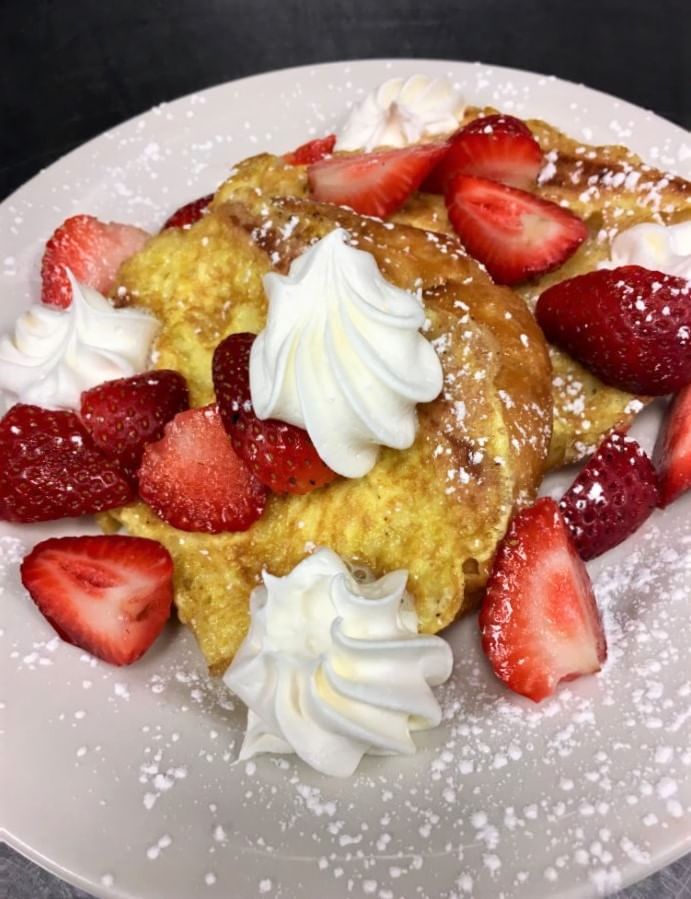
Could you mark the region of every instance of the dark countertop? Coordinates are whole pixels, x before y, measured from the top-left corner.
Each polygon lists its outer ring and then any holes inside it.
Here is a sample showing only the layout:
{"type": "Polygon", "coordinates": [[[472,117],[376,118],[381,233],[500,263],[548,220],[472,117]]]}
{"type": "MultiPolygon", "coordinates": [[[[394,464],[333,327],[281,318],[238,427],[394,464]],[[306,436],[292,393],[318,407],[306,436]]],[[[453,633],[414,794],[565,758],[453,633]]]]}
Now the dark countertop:
{"type": "Polygon", "coordinates": [[[377,4],[366,0],[217,0],[120,0],[116,3],[70,0],[52,3],[35,0],[4,0],[0,7],[0,46],[2,50],[2,127],[0,131],[0,198],[54,160],[100,132],[160,102],[233,78],[291,65],[350,58],[415,56],[489,62],[560,76],[619,96],[687,127],[691,126],[691,17],[687,0],[579,0],[454,0],[386,0],[377,4]]]}
{"type": "MultiPolygon", "coordinates": [[[[58,3],[5,0],[0,6],[0,109],[0,197],[4,197],[45,166],[88,139],[159,102],[227,80],[285,66],[350,58],[417,56],[481,61],[557,75],[622,97],[687,127],[691,127],[691,8],[686,0],[580,0],[458,0],[454,3],[440,0],[387,0],[376,5],[367,0],[203,0],[124,0],[102,4],[89,0],[62,0],[58,3]]],[[[89,899],[84,892],[71,888],[6,847],[0,845],[0,892],[5,899],[89,899]]],[[[628,899],[691,899],[691,855],[619,895],[628,899]]]]}

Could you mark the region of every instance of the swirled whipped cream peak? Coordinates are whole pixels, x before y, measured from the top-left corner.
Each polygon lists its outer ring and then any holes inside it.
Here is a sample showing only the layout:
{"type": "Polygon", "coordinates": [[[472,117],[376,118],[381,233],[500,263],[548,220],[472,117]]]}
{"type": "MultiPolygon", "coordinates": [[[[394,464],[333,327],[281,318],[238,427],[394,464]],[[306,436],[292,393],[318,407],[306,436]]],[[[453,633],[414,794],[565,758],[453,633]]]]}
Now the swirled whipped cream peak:
{"type": "Polygon", "coordinates": [[[670,225],[665,225],[649,222],[638,224],[620,232],[613,238],[610,250],[610,260],[601,263],[600,268],[614,268],[627,265],[637,265],[673,276],[678,276],[691,280],[691,220],[670,225]]]}
{"type": "Polygon", "coordinates": [[[362,477],[375,465],[380,445],[404,450],[414,443],[417,427],[416,404],[433,400],[441,391],[443,380],[441,364],[432,344],[419,332],[425,321],[424,307],[416,296],[391,284],[382,276],[372,255],[347,244],[348,233],[336,228],[292,262],[288,275],[267,274],[263,281],[269,304],[267,324],[253,344],[250,360],[250,384],[253,407],[260,419],[274,418],[306,429],[320,457],[334,471],[346,477],[362,477]]]}
{"type": "Polygon", "coordinates": [[[136,308],[115,308],[97,291],[78,282],[68,270],[72,291],[72,303],[66,308],[58,308],[38,303],[30,307],[16,322],[14,334],[0,336],[0,401],[8,406],[15,402],[29,403],[52,409],[79,409],[81,392],[106,381],[130,376],[144,370],[147,366],[151,344],[159,328],[159,322],[151,314],[136,308]]]}
{"type": "Polygon", "coordinates": [[[395,571],[371,582],[360,582],[336,553],[321,547],[283,578],[264,573],[264,583],[253,591],[250,600],[251,622],[249,633],[224,676],[225,684],[248,705],[247,731],[239,757],[244,760],[260,753],[296,753],[303,761],[324,774],[341,777],[352,775],[365,753],[380,755],[413,754],[416,748],[410,732],[438,726],[442,713],[431,688],[444,682],[451,675],[453,660],[449,645],[440,637],[419,635],[413,602],[406,591],[407,571],[395,571]]]}
{"type": "Polygon", "coordinates": [[[335,150],[371,150],[377,147],[403,147],[429,137],[447,134],[457,129],[464,110],[464,104],[460,95],[449,81],[443,78],[434,79],[417,73],[407,79],[395,78],[386,81],[364,98],[351,112],[337,136],[335,150]]]}

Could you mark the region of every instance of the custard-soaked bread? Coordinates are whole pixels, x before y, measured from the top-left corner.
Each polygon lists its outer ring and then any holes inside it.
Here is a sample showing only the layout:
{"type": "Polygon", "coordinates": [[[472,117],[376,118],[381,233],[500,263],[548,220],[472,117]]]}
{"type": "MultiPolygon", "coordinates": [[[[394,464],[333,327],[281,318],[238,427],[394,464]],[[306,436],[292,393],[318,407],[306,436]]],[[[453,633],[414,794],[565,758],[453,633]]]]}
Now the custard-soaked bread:
{"type": "Polygon", "coordinates": [[[275,196],[272,178],[288,168],[271,156],[247,161],[218,194],[211,213],[187,231],[165,231],[121,269],[119,281],[129,299],[153,310],[163,321],[157,365],[179,369],[189,379],[195,404],[212,401],[211,357],[216,344],[229,333],[263,328],[267,308],[260,277],[272,269],[287,272],[292,259],[337,226],[345,228],[353,244],[373,254],[384,276],[399,287],[421,293],[428,319],[426,336],[434,342],[444,370],[445,386],[439,399],[418,407],[419,431],[413,447],[404,451],[383,449],[375,467],[363,479],[342,479],[304,496],[271,496],[263,517],[246,532],[213,535],[178,532],[140,502],[113,514],[131,533],[160,540],[176,560],[176,602],[181,619],[192,627],[212,671],[223,672],[246,634],[249,622],[248,597],[263,568],[285,575],[314,545],[327,545],[346,559],[368,566],[378,575],[399,568],[410,569],[409,583],[424,632],[437,632],[470,607],[487,577],[489,563],[515,506],[533,499],[542,475],[551,433],[550,367],[545,340],[523,302],[510,289],[498,287],[452,238],[361,217],[346,210],[297,197],[275,196]]]}
{"type": "MultiPolygon", "coordinates": [[[[609,257],[610,239],[616,232],[645,221],[658,221],[667,224],[691,218],[691,184],[682,178],[670,176],[642,162],[635,154],[621,146],[591,147],[575,141],[543,121],[530,119],[527,123],[544,151],[546,163],[535,192],[545,199],[564,205],[587,221],[589,238],[561,268],[517,288],[532,311],[539,294],[554,283],[592,270],[609,257]]],[[[548,463],[549,469],[577,461],[588,455],[611,428],[628,424],[645,401],[606,384],[558,348],[550,347],[554,412],[553,434],[548,463]]],[[[218,205],[245,192],[256,197],[302,197],[308,194],[306,167],[288,165],[278,157],[263,155],[241,162],[233,176],[218,191],[213,204],[218,205]]],[[[416,192],[390,221],[456,237],[441,196],[416,192]]],[[[466,121],[495,110],[467,109],[466,121]]]]}
{"type": "MultiPolygon", "coordinates": [[[[614,234],[641,222],[652,221],[669,224],[691,218],[691,183],[653,168],[623,146],[587,146],[568,137],[549,124],[530,119],[527,123],[545,154],[546,161],[536,193],[543,198],[567,207],[585,221],[589,230],[589,237],[574,255],[558,269],[517,289],[532,310],[542,291],[555,283],[595,269],[609,257],[610,240],[614,234]]],[[[642,405],[638,398],[605,384],[569,356],[556,348],[549,347],[553,369],[554,425],[548,467],[555,467],[579,460],[592,451],[602,435],[616,425],[627,425],[642,405]]],[[[416,193],[392,220],[453,235],[442,196],[416,193]]],[[[481,110],[469,109],[466,113],[467,121],[477,117],[481,110]]],[[[481,114],[489,114],[496,111],[487,109],[481,114]]]]}

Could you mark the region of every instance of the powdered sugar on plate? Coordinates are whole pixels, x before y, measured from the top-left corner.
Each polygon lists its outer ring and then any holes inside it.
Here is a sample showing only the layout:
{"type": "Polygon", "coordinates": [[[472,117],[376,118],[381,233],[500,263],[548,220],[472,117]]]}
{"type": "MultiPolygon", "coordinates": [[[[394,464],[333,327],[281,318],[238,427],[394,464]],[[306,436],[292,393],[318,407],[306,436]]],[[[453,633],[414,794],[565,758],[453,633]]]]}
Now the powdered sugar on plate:
{"type": "MultiPolygon", "coordinates": [[[[475,619],[469,618],[447,631],[456,659],[454,678],[439,692],[445,714],[441,728],[418,737],[419,755],[409,759],[367,759],[355,778],[344,782],[323,778],[287,757],[261,757],[249,763],[237,762],[245,713],[220,684],[209,679],[190,634],[174,625],[141,661],[129,669],[113,669],[58,640],[21,590],[16,569],[23,552],[40,538],[79,531],[74,522],[24,529],[0,526],[0,723],[4,769],[13,771],[0,800],[9,839],[40,854],[58,870],[78,873],[96,895],[180,899],[196,896],[373,896],[379,899],[450,899],[604,895],[691,847],[691,681],[688,662],[691,567],[691,502],[688,498],[654,517],[638,535],[590,566],[605,617],[611,655],[602,674],[564,686],[555,698],[538,706],[508,693],[492,676],[480,651],[475,619]]],[[[625,141],[655,164],[691,174],[691,158],[682,131],[624,103],[551,79],[477,65],[396,61],[315,67],[238,82],[158,108],[78,150],[12,197],[0,210],[6,235],[0,279],[6,297],[0,316],[4,326],[38,294],[37,264],[44,239],[65,216],[80,211],[154,228],[180,203],[212,190],[239,158],[266,149],[280,152],[334,129],[352,102],[384,78],[420,71],[449,76],[470,103],[491,104],[520,115],[541,115],[589,142],[625,141]]]]}

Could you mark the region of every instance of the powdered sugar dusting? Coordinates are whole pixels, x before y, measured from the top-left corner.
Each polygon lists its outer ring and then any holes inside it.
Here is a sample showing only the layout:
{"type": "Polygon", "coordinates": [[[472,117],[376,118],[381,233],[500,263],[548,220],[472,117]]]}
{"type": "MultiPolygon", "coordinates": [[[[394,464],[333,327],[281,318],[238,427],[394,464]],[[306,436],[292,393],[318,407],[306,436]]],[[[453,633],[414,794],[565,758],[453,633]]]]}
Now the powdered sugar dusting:
{"type": "MultiPolygon", "coordinates": [[[[237,895],[462,899],[466,897],[533,899],[558,893],[604,894],[647,870],[661,855],[691,842],[691,685],[688,668],[689,583],[691,579],[691,505],[685,500],[665,513],[656,513],[644,531],[591,566],[605,618],[611,654],[602,675],[574,682],[539,707],[510,695],[492,678],[480,651],[475,621],[468,618],[447,632],[457,659],[453,681],[439,692],[445,718],[438,731],[418,736],[419,754],[411,759],[367,759],[358,776],[344,783],[322,778],[288,758],[264,757],[246,765],[236,762],[245,713],[218,683],[209,680],[190,634],[174,626],[136,666],[116,671],[56,639],[19,587],[17,565],[28,546],[45,536],[77,531],[75,524],[0,531],[0,601],[5,609],[0,627],[0,722],[14,766],[6,797],[8,830],[105,888],[141,894],[136,870],[155,876],[170,898],[237,895]],[[66,820],[75,831],[69,847],[59,838],[66,820]]],[[[37,261],[45,236],[68,214],[85,211],[154,229],[180,203],[213,189],[239,158],[263,149],[281,151],[334,128],[350,104],[386,76],[422,69],[449,78],[469,102],[491,104],[520,115],[539,114],[589,141],[624,140],[655,164],[691,172],[691,153],[672,129],[622,103],[603,112],[596,94],[487,66],[399,63],[310,68],[258,81],[248,117],[246,88],[237,84],[158,108],[71,156],[1,208],[6,239],[0,278],[6,299],[0,314],[3,326],[37,294],[37,261]]]]}

